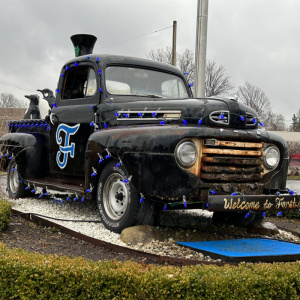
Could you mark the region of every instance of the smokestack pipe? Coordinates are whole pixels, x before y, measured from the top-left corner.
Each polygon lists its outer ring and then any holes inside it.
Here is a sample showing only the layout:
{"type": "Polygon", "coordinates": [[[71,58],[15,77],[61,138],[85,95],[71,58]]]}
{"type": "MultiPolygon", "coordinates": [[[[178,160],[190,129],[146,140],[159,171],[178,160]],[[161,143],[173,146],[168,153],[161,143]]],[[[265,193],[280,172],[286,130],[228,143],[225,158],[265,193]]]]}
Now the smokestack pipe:
{"type": "Polygon", "coordinates": [[[87,34],[77,34],[70,37],[70,38],[73,44],[75,52],[75,57],[91,54],[93,53],[93,49],[97,39],[95,36],[87,34]]]}

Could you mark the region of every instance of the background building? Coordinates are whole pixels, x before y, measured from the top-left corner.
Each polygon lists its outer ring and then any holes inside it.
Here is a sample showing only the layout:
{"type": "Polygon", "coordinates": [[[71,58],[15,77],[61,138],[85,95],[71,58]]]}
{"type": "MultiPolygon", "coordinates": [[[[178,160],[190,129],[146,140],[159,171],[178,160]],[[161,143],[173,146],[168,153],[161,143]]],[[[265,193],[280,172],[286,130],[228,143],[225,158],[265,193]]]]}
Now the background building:
{"type": "Polygon", "coordinates": [[[0,136],[1,136],[8,132],[7,121],[12,120],[20,120],[24,118],[25,112],[27,108],[0,108],[0,136]]]}

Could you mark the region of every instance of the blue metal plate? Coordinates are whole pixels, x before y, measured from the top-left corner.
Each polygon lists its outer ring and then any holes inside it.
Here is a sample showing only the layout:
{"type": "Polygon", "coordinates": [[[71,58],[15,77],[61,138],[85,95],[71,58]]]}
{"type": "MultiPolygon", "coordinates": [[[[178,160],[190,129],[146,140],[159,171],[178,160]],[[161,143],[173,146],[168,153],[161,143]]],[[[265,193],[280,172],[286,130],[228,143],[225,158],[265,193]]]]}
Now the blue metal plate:
{"type": "Polygon", "coordinates": [[[226,261],[231,261],[235,262],[244,261],[288,261],[300,259],[300,245],[282,241],[267,239],[258,239],[245,239],[223,240],[214,241],[192,242],[177,242],[178,245],[189,247],[195,251],[201,252],[213,258],[220,258],[226,261]]]}

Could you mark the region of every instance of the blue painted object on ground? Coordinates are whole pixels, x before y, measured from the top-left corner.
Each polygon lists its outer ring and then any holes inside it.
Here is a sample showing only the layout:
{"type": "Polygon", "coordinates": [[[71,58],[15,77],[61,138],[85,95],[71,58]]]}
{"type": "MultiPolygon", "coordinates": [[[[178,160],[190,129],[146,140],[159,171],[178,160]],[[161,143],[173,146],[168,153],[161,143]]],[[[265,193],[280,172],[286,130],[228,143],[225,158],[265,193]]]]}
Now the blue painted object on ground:
{"type": "Polygon", "coordinates": [[[201,252],[213,258],[220,258],[225,261],[239,262],[242,261],[249,261],[253,262],[258,261],[288,261],[300,259],[300,245],[282,241],[267,239],[258,239],[244,239],[224,240],[214,241],[192,242],[177,242],[177,244],[191,248],[195,251],[201,252]]]}

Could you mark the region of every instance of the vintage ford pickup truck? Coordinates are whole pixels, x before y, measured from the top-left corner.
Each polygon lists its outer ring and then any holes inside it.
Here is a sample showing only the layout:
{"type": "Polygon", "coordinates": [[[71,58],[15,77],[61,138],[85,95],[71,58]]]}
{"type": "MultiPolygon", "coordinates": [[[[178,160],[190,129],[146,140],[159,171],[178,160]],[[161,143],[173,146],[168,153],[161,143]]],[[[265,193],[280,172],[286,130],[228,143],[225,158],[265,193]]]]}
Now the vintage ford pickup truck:
{"type": "Polygon", "coordinates": [[[183,74],[174,66],[144,59],[120,56],[91,54],[96,38],[90,35],[76,35],[71,37],[74,45],[76,57],[64,64],[60,74],[55,97],[48,99],[51,104],[49,115],[42,119],[30,119],[8,122],[9,132],[0,138],[1,166],[7,171],[8,195],[14,198],[46,194],[51,190],[65,192],[65,197],[59,201],[96,201],[101,219],[106,228],[116,232],[133,225],[152,223],[158,211],[168,209],[202,208],[214,212],[214,221],[246,226],[263,218],[267,210],[299,209],[299,197],[286,188],[288,159],[286,142],[280,137],[262,129],[255,111],[235,99],[214,97],[195,99],[183,74]]]}

